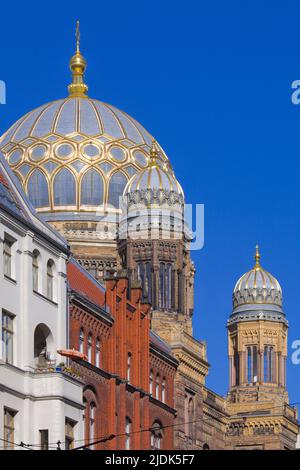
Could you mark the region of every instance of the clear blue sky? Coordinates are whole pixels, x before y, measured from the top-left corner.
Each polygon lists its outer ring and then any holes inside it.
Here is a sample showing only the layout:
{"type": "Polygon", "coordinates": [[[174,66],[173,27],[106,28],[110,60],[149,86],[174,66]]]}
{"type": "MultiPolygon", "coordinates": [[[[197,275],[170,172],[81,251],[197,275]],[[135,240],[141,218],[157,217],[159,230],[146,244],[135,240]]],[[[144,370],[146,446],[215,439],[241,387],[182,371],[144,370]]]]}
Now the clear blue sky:
{"type": "MultiPolygon", "coordinates": [[[[300,78],[300,4],[295,1],[198,1],[193,2],[155,1],[73,2],[52,0],[44,3],[19,3],[7,2],[1,6],[0,34],[1,46],[0,78],[7,82],[7,106],[0,106],[0,128],[1,132],[26,112],[45,102],[65,96],[69,79],[68,62],[74,48],[74,26],[77,18],[81,19],[82,49],[88,61],[87,79],[91,96],[110,103],[129,113],[144,125],[163,146],[185,191],[188,202],[205,204],[205,248],[193,254],[197,269],[195,297],[195,334],[208,341],[208,358],[212,365],[207,384],[223,395],[228,386],[226,321],[231,309],[232,291],[237,278],[252,267],[255,243],[261,244],[262,264],[277,277],[283,287],[284,307],[290,323],[289,344],[300,337],[300,165],[300,107],[291,104],[291,82],[300,78]]],[[[293,366],[289,360],[288,381],[291,402],[300,401],[300,366],[293,366]]]]}

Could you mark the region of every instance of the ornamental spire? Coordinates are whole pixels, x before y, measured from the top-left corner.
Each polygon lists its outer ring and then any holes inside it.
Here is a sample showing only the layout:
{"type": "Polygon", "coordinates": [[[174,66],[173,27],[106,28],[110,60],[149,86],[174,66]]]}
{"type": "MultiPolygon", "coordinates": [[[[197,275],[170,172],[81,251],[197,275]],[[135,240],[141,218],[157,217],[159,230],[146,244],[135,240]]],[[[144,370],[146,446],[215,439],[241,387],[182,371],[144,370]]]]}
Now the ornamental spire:
{"type": "Polygon", "coordinates": [[[84,82],[84,73],[86,69],[87,65],[86,61],[80,51],[80,24],[78,20],[76,23],[76,30],[75,34],[76,40],[76,51],[70,61],[70,69],[72,73],[72,83],[68,87],[69,95],[72,97],[87,97],[88,86],[84,82]]]}
{"type": "Polygon", "coordinates": [[[259,245],[257,243],[256,247],[255,260],[255,263],[256,261],[255,266],[258,266],[256,267],[260,266],[260,260],[261,256],[259,250],[259,245]]]}
{"type": "Polygon", "coordinates": [[[157,146],[156,141],[157,140],[153,139],[151,148],[150,153],[150,159],[149,166],[156,166],[157,164],[156,160],[158,156],[157,146]]]}

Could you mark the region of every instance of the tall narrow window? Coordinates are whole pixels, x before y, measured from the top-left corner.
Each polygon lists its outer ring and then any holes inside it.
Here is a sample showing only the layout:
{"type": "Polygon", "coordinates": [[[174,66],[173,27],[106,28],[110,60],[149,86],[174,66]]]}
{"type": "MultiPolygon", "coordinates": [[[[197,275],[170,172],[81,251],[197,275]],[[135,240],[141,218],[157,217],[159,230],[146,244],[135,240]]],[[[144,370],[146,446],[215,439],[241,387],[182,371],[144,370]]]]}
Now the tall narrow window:
{"type": "Polygon", "coordinates": [[[127,417],[126,416],[125,427],[125,436],[126,434],[125,442],[125,446],[126,450],[130,450],[131,448],[131,424],[132,424],[130,419],[127,417]]]}
{"type": "Polygon", "coordinates": [[[159,399],[160,397],[159,398],[160,382],[160,377],[158,373],[156,376],[156,385],[155,394],[156,399],[159,399]]]}
{"type": "Polygon", "coordinates": [[[10,409],[6,408],[4,408],[4,431],[3,435],[4,441],[4,449],[7,450],[13,450],[14,448],[14,442],[15,422],[15,418],[16,412],[10,409]]]}
{"type": "Polygon", "coordinates": [[[81,327],[79,335],[79,351],[82,353],[84,353],[84,331],[81,327]]]}
{"type": "Polygon", "coordinates": [[[166,293],[165,300],[165,307],[168,309],[172,308],[171,307],[171,277],[172,275],[171,264],[167,264],[166,266],[165,273],[165,295],[166,293]]]}
{"type": "Polygon", "coordinates": [[[250,383],[257,382],[257,347],[255,346],[250,346],[248,347],[247,348],[247,382],[250,383]]]}
{"type": "Polygon", "coordinates": [[[250,383],[252,382],[252,360],[251,349],[249,346],[247,349],[247,382],[250,383]]]}
{"type": "Polygon", "coordinates": [[[87,401],[85,397],[83,397],[83,407],[84,405],[83,414],[83,422],[84,438],[87,439],[88,439],[87,421],[87,414],[86,416],[87,410],[87,401]]]}
{"type": "Polygon", "coordinates": [[[119,171],[116,171],[111,177],[109,182],[108,203],[110,205],[114,206],[115,208],[119,208],[119,198],[123,196],[123,192],[127,183],[127,179],[124,174],[119,171]]]}
{"type": "Polygon", "coordinates": [[[275,357],[274,348],[271,346],[265,346],[264,351],[264,382],[274,382],[275,380],[275,372],[274,367],[275,357]]]}
{"type": "Polygon", "coordinates": [[[188,426],[189,436],[192,440],[193,439],[194,421],[194,405],[193,398],[190,398],[188,402],[188,419],[189,421],[188,426]]]}
{"type": "Polygon", "coordinates": [[[54,181],[54,188],[53,192],[54,196],[54,206],[66,206],[71,205],[76,206],[76,185],[74,177],[72,173],[66,168],[61,169],[56,175],[54,181]]]}
{"type": "Polygon", "coordinates": [[[13,325],[13,319],[14,317],[6,312],[2,311],[2,349],[3,347],[2,356],[3,359],[6,363],[13,364],[13,340],[14,336],[13,325]]]}
{"type": "MultiPolygon", "coordinates": [[[[95,413],[96,407],[94,403],[91,403],[90,406],[90,418],[89,433],[89,437],[90,441],[94,441],[96,436],[95,435],[95,413]]],[[[90,447],[93,448],[93,447],[94,446],[90,447]]]]}
{"type": "Polygon", "coordinates": [[[33,252],[32,265],[32,276],[33,290],[37,292],[39,291],[39,254],[36,250],[33,252]]]}
{"type": "Polygon", "coordinates": [[[153,393],[153,372],[151,369],[150,373],[149,384],[149,392],[151,396],[153,393]]]}
{"type": "Polygon", "coordinates": [[[161,262],[159,270],[159,307],[162,308],[171,309],[172,305],[172,263],[167,263],[161,262]]]}
{"type": "Polygon", "coordinates": [[[4,271],[4,275],[10,278],[12,277],[12,242],[5,238],[3,245],[3,259],[4,267],[3,265],[4,271]]]}
{"type": "Polygon", "coordinates": [[[165,403],[166,397],[166,380],[167,379],[163,378],[162,383],[162,402],[165,403]]]}
{"type": "Polygon", "coordinates": [[[130,384],[131,379],[131,375],[132,357],[131,353],[128,353],[127,360],[127,379],[130,384]]]}
{"type": "Polygon", "coordinates": [[[46,430],[41,430],[39,431],[40,435],[40,449],[43,450],[48,450],[49,446],[49,444],[48,429],[46,430]]]}
{"type": "Polygon", "coordinates": [[[47,264],[47,295],[48,299],[53,300],[53,296],[54,292],[53,285],[54,281],[53,266],[54,264],[52,260],[49,260],[47,264]]]}
{"type": "Polygon", "coordinates": [[[46,178],[42,171],[38,170],[34,170],[29,179],[27,185],[28,191],[28,195],[31,202],[36,208],[41,207],[45,207],[49,206],[49,192],[48,183],[46,178]]]}
{"type": "Polygon", "coordinates": [[[88,355],[87,353],[88,358],[88,362],[92,363],[92,336],[91,332],[88,336],[88,355]]]}
{"type": "Polygon", "coordinates": [[[96,365],[99,369],[100,368],[100,364],[101,350],[100,340],[99,337],[97,337],[96,342],[96,365]]]}
{"type": "Polygon", "coordinates": [[[164,272],[164,263],[160,263],[159,276],[159,304],[160,308],[164,308],[165,306],[165,301],[164,303],[165,295],[165,291],[164,272]]]}
{"type": "Polygon", "coordinates": [[[75,423],[69,419],[67,417],[65,420],[65,450],[69,450],[73,449],[74,445],[74,431],[75,423]]]}

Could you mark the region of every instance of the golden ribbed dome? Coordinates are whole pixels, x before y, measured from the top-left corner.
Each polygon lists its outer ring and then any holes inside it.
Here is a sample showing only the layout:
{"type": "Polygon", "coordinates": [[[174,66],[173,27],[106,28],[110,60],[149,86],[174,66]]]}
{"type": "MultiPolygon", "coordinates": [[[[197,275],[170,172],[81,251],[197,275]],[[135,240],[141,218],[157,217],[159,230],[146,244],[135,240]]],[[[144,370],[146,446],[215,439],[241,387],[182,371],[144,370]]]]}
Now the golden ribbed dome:
{"type": "Polygon", "coordinates": [[[281,287],[276,278],[260,266],[260,255],[258,246],[256,247],[255,262],[254,267],[240,278],[235,285],[233,296],[233,301],[234,307],[245,304],[258,304],[262,303],[269,304],[274,304],[280,306],[282,305],[282,292],[281,287]]]}
{"type": "MultiPolygon", "coordinates": [[[[124,112],[110,105],[87,96],[87,86],[84,81],[86,62],[79,49],[79,24],[76,35],[76,51],[70,62],[72,78],[68,97],[48,103],[30,112],[16,122],[0,139],[0,150],[17,176],[33,204],[46,220],[71,220],[93,217],[96,212],[113,213],[118,209],[119,199],[130,179],[148,166],[153,138],[141,124],[124,112]]],[[[158,146],[159,155],[157,159],[157,166],[162,165],[164,180],[174,181],[174,174],[170,163],[162,148],[158,146]]]]}
{"type": "Polygon", "coordinates": [[[132,177],[128,183],[124,191],[124,195],[138,191],[145,191],[150,190],[155,191],[162,190],[166,192],[173,192],[182,196],[183,198],[183,191],[180,185],[176,179],[173,173],[169,171],[168,166],[163,158],[159,158],[159,153],[155,141],[153,141],[151,149],[149,162],[147,167],[132,177]]]}

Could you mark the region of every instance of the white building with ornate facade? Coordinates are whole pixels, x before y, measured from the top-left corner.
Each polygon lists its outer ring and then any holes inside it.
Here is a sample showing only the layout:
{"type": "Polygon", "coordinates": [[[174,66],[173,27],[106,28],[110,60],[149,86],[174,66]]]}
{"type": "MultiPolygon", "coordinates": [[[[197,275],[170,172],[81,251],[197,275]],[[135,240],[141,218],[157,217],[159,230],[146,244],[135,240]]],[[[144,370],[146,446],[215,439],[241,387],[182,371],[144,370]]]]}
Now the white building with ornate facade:
{"type": "Polygon", "coordinates": [[[62,449],[70,442],[82,438],[82,382],[63,368],[57,366],[63,361],[57,350],[67,347],[68,323],[66,264],[69,253],[67,245],[62,237],[39,219],[7,165],[3,156],[0,155],[0,293],[0,335],[1,341],[0,360],[0,432],[1,446],[5,448],[20,448],[20,442],[44,448],[51,443],[62,442],[62,449]]]}

